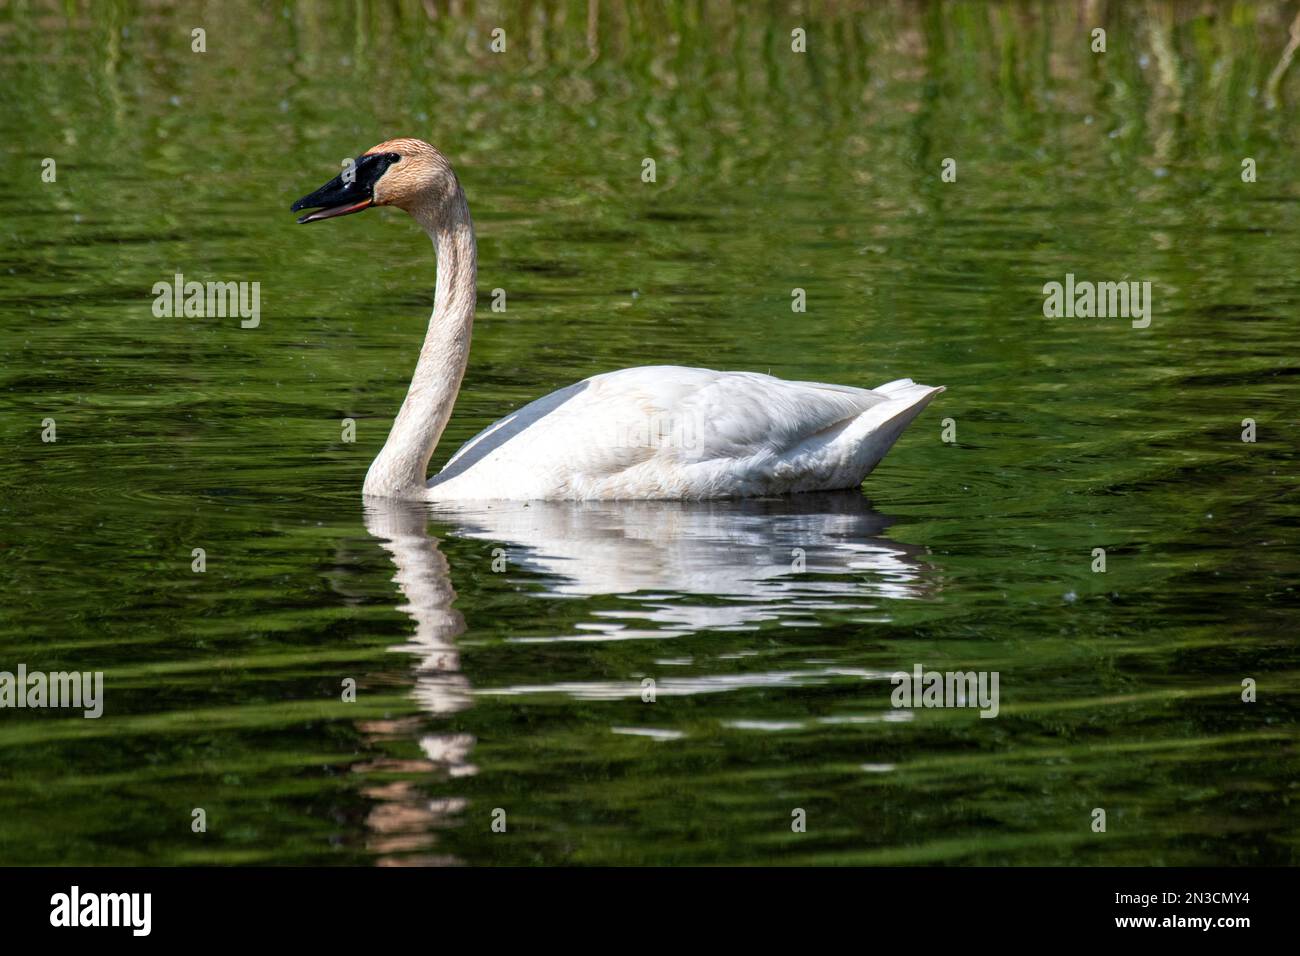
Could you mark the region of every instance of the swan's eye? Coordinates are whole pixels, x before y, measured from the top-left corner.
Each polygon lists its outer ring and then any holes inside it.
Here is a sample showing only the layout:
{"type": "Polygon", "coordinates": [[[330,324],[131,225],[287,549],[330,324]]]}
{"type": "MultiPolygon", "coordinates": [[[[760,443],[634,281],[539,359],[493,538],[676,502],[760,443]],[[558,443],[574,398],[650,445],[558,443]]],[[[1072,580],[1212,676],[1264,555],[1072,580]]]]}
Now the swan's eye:
{"type": "Polygon", "coordinates": [[[388,160],[390,164],[395,164],[401,160],[402,158],[401,154],[393,153],[389,153],[384,157],[388,160]]]}

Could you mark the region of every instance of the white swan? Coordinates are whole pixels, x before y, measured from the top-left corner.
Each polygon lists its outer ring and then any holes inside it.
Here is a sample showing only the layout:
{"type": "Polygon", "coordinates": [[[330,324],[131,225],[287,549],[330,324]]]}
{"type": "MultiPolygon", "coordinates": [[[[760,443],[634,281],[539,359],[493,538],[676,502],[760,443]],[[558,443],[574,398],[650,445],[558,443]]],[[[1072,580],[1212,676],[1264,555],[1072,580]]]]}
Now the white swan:
{"type": "Polygon", "coordinates": [[[368,150],[347,171],[292,205],[293,210],[316,209],[297,221],[307,223],[355,213],[374,205],[394,205],[408,212],[432,238],[438,258],[434,307],[416,371],[386,443],[370,468],[363,487],[366,495],[429,500],[485,500],[710,499],[857,487],[899,437],[904,428],[942,389],[899,379],[874,389],[781,380],[764,374],[666,366],[640,367],[596,375],[539,399],[501,419],[467,442],[436,477],[427,480],[428,463],[448,420],[467,364],[476,299],[476,242],[465,195],[446,158],[430,144],[416,139],[393,139],[368,150]]]}

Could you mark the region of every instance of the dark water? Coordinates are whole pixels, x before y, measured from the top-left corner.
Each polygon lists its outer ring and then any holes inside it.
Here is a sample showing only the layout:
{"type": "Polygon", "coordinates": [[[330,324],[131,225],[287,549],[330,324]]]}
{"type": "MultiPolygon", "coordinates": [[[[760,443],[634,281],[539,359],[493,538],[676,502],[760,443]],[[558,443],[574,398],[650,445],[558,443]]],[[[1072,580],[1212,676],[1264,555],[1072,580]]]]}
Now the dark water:
{"type": "Polygon", "coordinates": [[[1297,862],[1298,817],[1297,343],[1300,339],[1298,66],[1279,73],[1293,5],[810,5],[807,13],[706,3],[457,5],[379,2],[356,5],[17,4],[0,7],[0,485],[0,669],[104,671],[105,715],[0,709],[0,863],[818,863],[1227,864],[1297,862]],[[286,208],[360,151],[395,134],[427,137],[455,162],[480,231],[480,306],[469,373],[435,468],[468,436],[522,402],[595,372],[648,363],[696,364],[871,386],[905,375],[948,387],[857,494],[706,504],[497,505],[433,511],[360,499],[360,485],[404,392],[433,295],[430,245],[402,213],[383,211],[301,229],[286,208]],[[891,672],[923,668],[999,673],[1000,713],[891,707],[891,672]],[[260,282],[260,325],[229,318],[155,318],[152,287],[181,271],[188,279],[260,282]],[[1043,284],[1078,279],[1152,282],[1152,320],[1043,317],[1043,284]],[[1108,28],[1108,52],[1089,52],[1092,24],[1108,28]],[[790,29],[804,25],[809,52],[790,52],[790,29]],[[506,53],[487,52],[495,26],[507,29],[506,53]],[[807,290],[808,312],[791,313],[794,287],[807,290]],[[492,289],[507,290],[507,312],[490,311],[492,289]]]}

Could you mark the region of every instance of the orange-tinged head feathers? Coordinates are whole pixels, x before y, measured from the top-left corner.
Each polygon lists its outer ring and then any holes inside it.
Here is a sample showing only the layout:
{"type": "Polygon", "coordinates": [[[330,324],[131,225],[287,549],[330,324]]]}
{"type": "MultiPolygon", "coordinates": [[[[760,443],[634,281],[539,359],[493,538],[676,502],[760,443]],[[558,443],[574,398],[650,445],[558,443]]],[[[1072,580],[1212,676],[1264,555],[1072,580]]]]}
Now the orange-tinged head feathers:
{"type": "Polygon", "coordinates": [[[364,152],[339,175],[324,186],[293,204],[293,210],[312,208],[319,210],[299,218],[302,224],[359,212],[373,205],[393,205],[424,218],[442,219],[450,205],[463,206],[463,197],[456,177],[445,157],[431,144],[417,138],[394,138],[381,143],[364,152]]]}
{"type": "Polygon", "coordinates": [[[373,200],[375,205],[391,205],[411,211],[420,207],[436,208],[460,188],[449,163],[440,151],[425,141],[413,138],[395,138],[374,146],[362,156],[395,155],[401,158],[388,167],[374,185],[373,200]]]}

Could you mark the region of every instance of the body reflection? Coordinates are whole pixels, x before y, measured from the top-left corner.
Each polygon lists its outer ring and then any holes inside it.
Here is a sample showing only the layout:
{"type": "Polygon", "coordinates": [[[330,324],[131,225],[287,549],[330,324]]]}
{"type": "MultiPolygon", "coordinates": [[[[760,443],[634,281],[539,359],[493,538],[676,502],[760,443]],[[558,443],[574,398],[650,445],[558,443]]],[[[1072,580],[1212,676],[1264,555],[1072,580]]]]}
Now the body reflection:
{"type": "MultiPolygon", "coordinates": [[[[529,586],[541,585],[548,595],[575,598],[618,596],[625,608],[591,610],[593,620],[576,624],[577,634],[519,640],[609,640],[670,636],[701,630],[744,630],[772,620],[814,625],[822,609],[876,611],[883,599],[921,598],[930,587],[919,550],[882,537],[889,522],[856,491],[782,498],[700,502],[485,502],[452,506],[372,498],[366,499],[365,524],[397,568],[393,579],[405,602],[398,606],[416,625],[408,642],[393,649],[414,655],[414,697],[427,713],[443,717],[470,707],[474,693],[462,671],[455,641],[467,625],[456,608],[451,566],[427,526],[431,520],[452,536],[493,542],[503,547],[510,570],[529,572],[529,586]]],[[[453,824],[465,805],[458,797],[429,802],[414,782],[398,782],[365,791],[376,802],[368,821],[381,863],[455,863],[453,858],[432,853],[436,830],[453,824]]],[[[472,775],[472,735],[448,733],[419,736],[424,759],[418,767],[371,763],[364,770],[427,770],[449,779],[472,775]]],[[[421,721],[369,721],[363,728],[373,743],[412,736],[421,721]]],[[[575,696],[621,697],[639,687],[633,682],[601,694],[574,689],[575,696]]],[[[781,684],[796,682],[800,675],[780,673],[770,677],[781,684]]],[[[763,683],[764,675],[748,674],[736,686],[763,683]]],[[[704,689],[723,690],[731,684],[713,677],[704,689]]]]}
{"type": "Polygon", "coordinates": [[[869,611],[883,598],[903,599],[921,596],[926,586],[917,550],[880,536],[890,522],[855,491],[773,498],[698,502],[663,501],[486,503],[430,506],[434,520],[451,526],[451,534],[501,543],[511,566],[539,574],[551,595],[581,597],[618,594],[627,601],[627,609],[593,612],[598,619],[582,627],[609,638],[749,628],[774,619],[811,619],[820,607],[869,611]]]}

